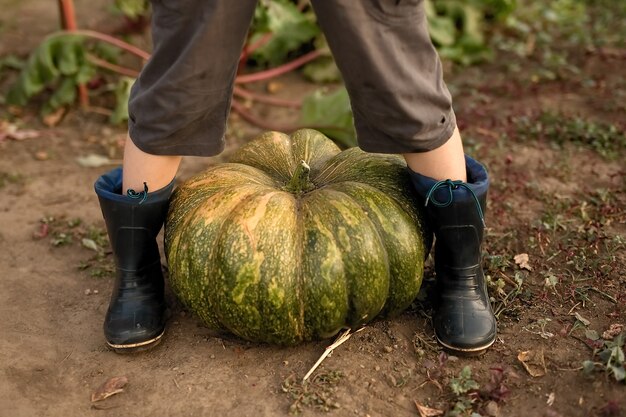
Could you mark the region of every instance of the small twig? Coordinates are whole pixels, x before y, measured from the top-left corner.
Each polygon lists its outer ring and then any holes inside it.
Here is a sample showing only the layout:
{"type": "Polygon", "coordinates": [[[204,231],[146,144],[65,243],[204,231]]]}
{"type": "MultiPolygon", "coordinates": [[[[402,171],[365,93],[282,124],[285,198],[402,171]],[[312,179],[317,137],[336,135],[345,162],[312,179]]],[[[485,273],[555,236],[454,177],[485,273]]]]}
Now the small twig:
{"type": "Polygon", "coordinates": [[[265,45],[270,41],[273,36],[273,33],[269,32],[263,35],[255,42],[249,45],[245,46],[240,56],[240,64],[244,63],[250,55],[252,53],[258,49],[265,45]]]}
{"type": "Polygon", "coordinates": [[[96,403],[95,404],[91,404],[91,406],[93,409],[100,410],[107,410],[117,408],[121,406],[121,404],[111,405],[104,405],[96,403]]]}
{"type": "Polygon", "coordinates": [[[617,300],[615,298],[608,294],[600,290],[595,287],[589,287],[589,290],[593,291],[605,297],[612,302],[612,303],[617,304],[617,300]]]}
{"type": "Polygon", "coordinates": [[[88,61],[95,65],[99,67],[104,68],[122,75],[124,75],[135,78],[139,76],[139,71],[129,68],[114,64],[108,61],[99,58],[91,54],[87,54],[88,61]]]}
{"type": "Polygon", "coordinates": [[[580,302],[577,303],[569,310],[567,314],[568,316],[571,315],[574,310],[577,307],[582,303],[580,302]]]}
{"type": "MultiPolygon", "coordinates": [[[[316,363],[312,367],[303,378],[304,383],[310,376],[319,366],[327,356],[328,356],[339,346],[348,340],[352,335],[351,329],[346,329],[341,333],[339,334],[334,343],[327,347],[316,363]]],[[[363,328],[361,328],[355,332],[363,331],[363,328]]]]}
{"type": "Polygon", "coordinates": [[[262,81],[290,72],[323,55],[322,50],[314,50],[294,60],[280,66],[255,73],[237,76],[235,83],[240,84],[262,81]]]}
{"type": "MultiPolygon", "coordinates": [[[[434,352],[438,350],[436,345],[433,343],[428,342],[425,338],[421,337],[419,333],[415,333],[414,339],[418,340],[420,342],[428,349],[434,352]]],[[[415,349],[416,347],[417,349],[417,344],[413,343],[415,349]]]]}
{"type": "Polygon", "coordinates": [[[100,32],[89,30],[74,30],[72,31],[60,31],[49,36],[69,35],[77,35],[99,40],[108,43],[147,61],[150,57],[149,53],[133,45],[109,35],[100,32]]]}
{"type": "MultiPolygon", "coordinates": [[[[59,4],[61,16],[61,25],[62,29],[71,32],[76,32],[77,28],[77,24],[76,20],[74,3],[73,0],[59,0],[59,4]]],[[[89,106],[89,97],[87,88],[85,84],[81,84],[77,86],[80,105],[84,108],[89,106]]]]}
{"type": "Polygon", "coordinates": [[[504,280],[508,283],[512,285],[516,288],[518,288],[521,286],[501,271],[499,271],[503,279],[504,280]]]}
{"type": "Polygon", "coordinates": [[[559,371],[579,371],[585,368],[582,366],[581,366],[577,368],[555,368],[559,371]]]}
{"type": "Polygon", "coordinates": [[[60,363],[62,363],[66,360],[72,355],[73,351],[73,350],[69,352],[60,363]]]}
{"type": "Polygon", "coordinates": [[[93,106],[88,106],[84,108],[84,111],[103,115],[109,117],[114,113],[109,109],[103,107],[93,106]]]}
{"type": "Polygon", "coordinates": [[[173,381],[178,389],[180,389],[180,388],[179,384],[175,378],[173,378],[173,381]]]}
{"type": "Polygon", "coordinates": [[[58,0],[61,16],[61,25],[63,29],[69,30],[73,30],[77,29],[73,0],[58,0]]]}

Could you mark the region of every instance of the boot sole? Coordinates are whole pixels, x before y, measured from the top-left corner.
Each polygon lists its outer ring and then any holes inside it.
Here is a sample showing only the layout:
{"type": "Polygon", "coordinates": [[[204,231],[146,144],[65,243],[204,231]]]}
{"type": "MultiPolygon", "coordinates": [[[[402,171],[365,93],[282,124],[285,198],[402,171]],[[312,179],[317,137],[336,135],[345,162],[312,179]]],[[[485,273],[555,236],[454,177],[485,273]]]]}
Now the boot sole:
{"type": "Polygon", "coordinates": [[[485,353],[489,347],[493,345],[496,339],[495,338],[487,344],[483,346],[474,348],[462,348],[450,346],[443,342],[436,336],[437,341],[445,350],[455,354],[459,356],[479,356],[485,353]]]}
{"type": "Polygon", "coordinates": [[[123,354],[140,352],[145,351],[151,349],[156,346],[161,342],[164,331],[161,334],[154,338],[150,340],[142,342],[131,344],[125,344],[121,345],[109,343],[107,340],[107,345],[117,353],[123,354]]]}

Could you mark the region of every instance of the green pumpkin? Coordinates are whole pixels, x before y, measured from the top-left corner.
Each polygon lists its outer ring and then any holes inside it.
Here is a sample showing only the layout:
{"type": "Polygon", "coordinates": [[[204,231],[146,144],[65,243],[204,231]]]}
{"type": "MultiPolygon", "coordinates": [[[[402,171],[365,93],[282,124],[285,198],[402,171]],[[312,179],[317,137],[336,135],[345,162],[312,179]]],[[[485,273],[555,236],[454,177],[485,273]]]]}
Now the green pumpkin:
{"type": "Polygon", "coordinates": [[[192,178],[178,188],[173,195],[165,228],[165,245],[172,289],[187,308],[195,313],[211,328],[227,330],[247,340],[289,345],[312,339],[331,337],[344,327],[359,328],[381,313],[394,314],[408,307],[419,291],[423,274],[423,262],[430,242],[423,228],[402,158],[395,155],[370,154],[354,148],[342,152],[333,142],[320,133],[312,130],[301,130],[289,135],[269,131],[241,148],[230,163],[217,165],[192,178]]]}

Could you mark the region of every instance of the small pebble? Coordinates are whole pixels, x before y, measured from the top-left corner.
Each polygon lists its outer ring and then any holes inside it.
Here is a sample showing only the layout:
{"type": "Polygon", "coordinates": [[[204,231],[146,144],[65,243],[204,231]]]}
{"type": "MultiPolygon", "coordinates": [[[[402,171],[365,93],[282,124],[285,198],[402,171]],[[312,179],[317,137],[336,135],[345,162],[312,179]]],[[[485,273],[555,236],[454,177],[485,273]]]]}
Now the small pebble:
{"type": "Polygon", "coordinates": [[[86,289],[85,291],[84,289],[84,293],[85,295],[89,295],[91,294],[91,290],[90,289],[86,289]]]}
{"type": "Polygon", "coordinates": [[[39,151],[35,153],[34,158],[39,161],[44,161],[49,159],[49,155],[48,152],[44,151],[39,151]]]}
{"type": "Polygon", "coordinates": [[[378,365],[374,367],[375,371],[380,371],[381,367],[380,369],[380,365],[379,367],[378,365]]]}
{"type": "Polygon", "coordinates": [[[93,294],[97,294],[100,292],[96,289],[94,289],[93,292],[93,294]]]}
{"type": "Polygon", "coordinates": [[[210,359],[215,359],[215,355],[213,354],[211,354],[210,357],[210,359]]]}
{"type": "Polygon", "coordinates": [[[386,346],[382,349],[387,353],[391,353],[393,350],[394,349],[390,346],[386,346]]]}

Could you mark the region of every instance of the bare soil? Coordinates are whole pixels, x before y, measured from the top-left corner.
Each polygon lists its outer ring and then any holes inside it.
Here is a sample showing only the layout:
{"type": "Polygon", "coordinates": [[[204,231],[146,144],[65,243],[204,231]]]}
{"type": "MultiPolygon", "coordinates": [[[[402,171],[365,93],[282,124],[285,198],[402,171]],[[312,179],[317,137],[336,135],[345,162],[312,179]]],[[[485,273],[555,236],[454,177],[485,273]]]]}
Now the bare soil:
{"type": "MultiPolygon", "coordinates": [[[[318,370],[316,383],[304,388],[297,383],[331,341],[322,341],[286,349],[254,344],[206,329],[168,293],[171,316],[164,341],[152,351],[134,355],[119,355],[105,348],[101,327],[112,284],[110,253],[103,257],[81,244],[82,238],[101,239],[104,225],[91,184],[108,167],[84,168],[75,159],[93,153],[120,159],[124,127],[110,127],[102,116],[73,109],[56,128],[42,125],[34,109],[26,109],[18,116],[22,129],[36,129],[40,136],[20,141],[5,139],[0,146],[0,416],[283,416],[302,403],[302,415],[311,416],[325,412],[304,402],[315,400],[330,407],[329,416],[419,416],[415,403],[446,411],[456,400],[448,385],[464,366],[471,366],[473,379],[481,385],[480,411],[483,416],[620,416],[626,408],[626,387],[602,371],[586,377],[581,371],[582,361],[593,358],[594,347],[576,313],[590,322],[586,327],[601,334],[612,324],[626,324],[626,188],[623,146],[612,160],[581,144],[557,144],[549,138],[523,139],[517,120],[548,111],[624,126],[624,54],[613,58],[580,52],[580,70],[594,85],[570,79],[536,84],[513,81],[495,64],[465,71],[450,71],[448,78],[457,98],[457,113],[470,153],[488,165],[493,181],[489,202],[485,265],[494,281],[505,275],[502,294],[493,289],[494,306],[501,308],[498,341],[485,355],[477,358],[449,358],[433,343],[429,302],[418,302],[399,317],[372,323],[335,351],[318,370]],[[95,404],[90,401],[91,393],[110,377],[126,376],[129,382],[123,392],[95,404]],[[532,377],[517,358],[524,350],[543,353],[546,375],[532,377]],[[514,255],[528,253],[531,271],[516,266],[514,255]],[[513,294],[515,276],[523,280],[520,292],[505,300],[504,294],[513,294]]],[[[0,55],[26,52],[56,26],[56,5],[49,1],[7,1],[0,13],[0,55]]],[[[217,158],[185,158],[179,175],[181,179],[228,158],[229,153],[261,131],[232,115],[226,151],[217,158]]],[[[316,87],[292,75],[279,80],[277,95],[295,97],[316,87]]],[[[85,26],[104,28],[109,24],[88,9],[107,10],[104,2],[77,3],[85,26]]],[[[254,106],[252,110],[282,125],[298,121],[294,112],[254,106]]],[[[1,118],[15,121],[16,116],[3,111],[1,118]]]]}

